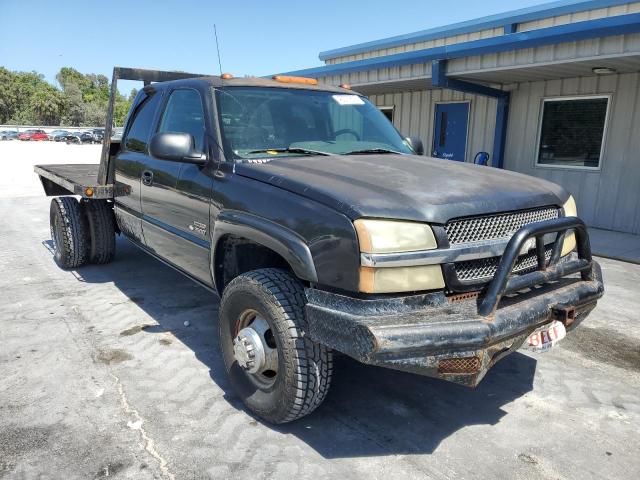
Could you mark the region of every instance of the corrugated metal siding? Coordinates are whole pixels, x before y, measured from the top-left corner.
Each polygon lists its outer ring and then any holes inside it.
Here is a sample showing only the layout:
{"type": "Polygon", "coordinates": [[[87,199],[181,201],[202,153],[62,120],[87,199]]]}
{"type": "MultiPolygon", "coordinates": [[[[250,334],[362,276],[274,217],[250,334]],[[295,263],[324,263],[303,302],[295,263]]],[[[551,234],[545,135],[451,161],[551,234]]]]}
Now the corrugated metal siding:
{"type": "Polygon", "coordinates": [[[335,75],[327,77],[322,77],[318,79],[321,83],[325,83],[331,85],[338,85],[345,83],[352,85],[359,85],[373,83],[384,82],[394,80],[426,77],[431,78],[431,63],[423,64],[408,65],[397,67],[371,70],[340,75],[335,75]]]}
{"type": "MultiPolygon", "coordinates": [[[[449,75],[460,74],[488,69],[502,69],[534,65],[552,64],[556,62],[584,60],[617,55],[630,55],[640,53],[640,34],[633,34],[599,38],[575,42],[569,42],[553,45],[478,56],[472,56],[448,61],[447,71],[449,75]]],[[[563,67],[558,65],[559,70],[563,67]]]]}
{"type": "Polygon", "coordinates": [[[636,13],[640,12],[640,2],[634,2],[628,4],[574,13],[551,17],[539,20],[520,23],[517,28],[517,32],[527,31],[542,28],[573,23],[581,21],[589,20],[627,14],[636,13]]]}
{"type": "Polygon", "coordinates": [[[512,94],[505,159],[505,168],[547,179],[562,185],[570,191],[576,199],[580,215],[590,225],[602,228],[640,234],[640,73],[543,81],[518,84],[512,94]],[[536,167],[535,163],[542,98],[557,96],[588,95],[591,94],[612,94],[604,150],[600,171],[591,171],[536,167]]]}
{"type": "Polygon", "coordinates": [[[487,38],[498,36],[504,34],[504,30],[501,26],[500,28],[492,28],[466,34],[462,34],[458,35],[404,45],[396,47],[376,50],[368,52],[329,59],[324,63],[328,64],[335,64],[381,56],[389,55],[404,52],[431,48],[487,38]]]}
{"type": "MultiPolygon", "coordinates": [[[[500,27],[483,30],[476,32],[409,44],[391,48],[382,49],[325,60],[325,64],[334,64],[416,50],[430,48],[503,35],[505,30],[500,27]]],[[[632,2],[628,4],[613,7],[589,10],[587,11],[547,18],[530,22],[524,22],[518,25],[517,30],[519,32],[595,19],[640,12],[640,2],[632,2]]],[[[489,60],[497,55],[487,55],[489,60]]],[[[499,60],[494,66],[499,66],[499,60]]],[[[553,49],[556,47],[544,47],[553,49]]]]}
{"type": "Polygon", "coordinates": [[[492,154],[493,140],[495,125],[495,116],[497,103],[495,99],[448,90],[434,89],[379,95],[370,95],[370,99],[376,106],[394,106],[394,125],[405,136],[418,136],[423,140],[426,152],[431,151],[433,140],[433,125],[435,113],[435,105],[440,102],[465,101],[470,101],[470,108],[467,141],[467,150],[466,161],[472,161],[476,153],[480,151],[486,151],[492,154]]]}

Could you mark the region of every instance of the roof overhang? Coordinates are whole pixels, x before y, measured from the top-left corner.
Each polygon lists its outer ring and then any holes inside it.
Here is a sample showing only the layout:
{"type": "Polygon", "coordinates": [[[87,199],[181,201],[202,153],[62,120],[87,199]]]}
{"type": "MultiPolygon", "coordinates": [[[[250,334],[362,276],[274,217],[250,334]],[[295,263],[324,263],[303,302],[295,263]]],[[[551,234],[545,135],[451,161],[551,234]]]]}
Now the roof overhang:
{"type": "Polygon", "coordinates": [[[353,45],[325,51],[319,54],[319,59],[325,61],[330,59],[400,46],[415,43],[475,32],[487,29],[505,27],[519,23],[528,22],[561,15],[576,13],[595,9],[606,8],[629,3],[630,0],[562,0],[471,20],[426,30],[353,45]]]}
{"type": "Polygon", "coordinates": [[[528,31],[431,48],[418,50],[348,62],[333,64],[286,73],[290,75],[299,75],[318,78],[386,68],[398,67],[423,63],[429,63],[434,60],[447,60],[487,54],[504,52],[596,38],[635,33],[640,32],[640,13],[596,19],[528,31]]]}

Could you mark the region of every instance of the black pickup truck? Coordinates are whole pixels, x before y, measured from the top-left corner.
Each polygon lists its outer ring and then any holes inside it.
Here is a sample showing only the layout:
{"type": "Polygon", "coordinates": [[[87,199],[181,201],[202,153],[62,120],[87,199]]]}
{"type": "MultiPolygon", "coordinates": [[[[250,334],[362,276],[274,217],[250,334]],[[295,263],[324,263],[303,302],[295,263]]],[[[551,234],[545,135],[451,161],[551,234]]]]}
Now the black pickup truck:
{"type": "Polygon", "coordinates": [[[425,157],[419,139],[405,139],[366,98],[349,89],[318,85],[314,79],[280,76],[270,79],[199,76],[191,74],[115,68],[112,94],[120,77],[146,82],[132,105],[120,143],[111,139],[112,96],[100,164],[36,166],[47,195],[52,196],[50,219],[56,260],[61,267],[75,269],[88,262],[105,264],[114,258],[116,233],[122,235],[152,255],[220,296],[219,324],[221,351],[233,385],[249,409],[269,422],[290,422],[315,410],[327,394],[332,376],[334,350],[366,363],[475,386],[495,362],[521,347],[546,350],[582,321],[604,292],[600,266],[592,259],[586,227],[576,215],[575,200],[556,184],[507,171],[425,157]]]}

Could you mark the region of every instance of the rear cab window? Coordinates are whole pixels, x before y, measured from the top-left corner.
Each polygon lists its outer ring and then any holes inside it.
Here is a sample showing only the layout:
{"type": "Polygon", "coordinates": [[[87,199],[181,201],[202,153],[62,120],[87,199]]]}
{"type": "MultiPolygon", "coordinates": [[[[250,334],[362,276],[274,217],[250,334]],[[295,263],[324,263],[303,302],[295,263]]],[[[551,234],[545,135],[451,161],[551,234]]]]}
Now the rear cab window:
{"type": "Polygon", "coordinates": [[[131,125],[128,129],[123,144],[126,150],[146,153],[150,136],[154,126],[154,120],[156,112],[162,96],[159,92],[151,91],[146,93],[146,97],[138,106],[135,111],[132,118],[131,125]]]}

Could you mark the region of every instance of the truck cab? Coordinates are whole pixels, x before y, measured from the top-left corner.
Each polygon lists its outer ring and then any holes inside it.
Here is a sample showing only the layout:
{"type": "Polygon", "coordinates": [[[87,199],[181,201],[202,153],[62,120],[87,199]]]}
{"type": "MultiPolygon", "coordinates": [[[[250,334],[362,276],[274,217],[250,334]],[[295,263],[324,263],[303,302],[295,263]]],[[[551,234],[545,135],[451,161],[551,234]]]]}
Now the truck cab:
{"type": "Polygon", "coordinates": [[[48,195],[62,195],[52,201],[51,222],[57,261],[63,267],[76,268],[87,262],[106,263],[114,257],[116,232],[221,297],[219,316],[220,348],[232,384],[249,409],[269,422],[283,423],[311,413],[326,397],[333,369],[332,352],[341,352],[359,361],[475,386],[496,361],[523,346],[539,350],[549,349],[588,315],[604,291],[600,268],[591,256],[587,231],[568,192],[553,183],[507,171],[425,157],[418,139],[406,139],[369,100],[346,87],[322,86],[312,79],[282,76],[269,79],[221,77],[193,77],[147,84],[138,94],[130,110],[121,142],[108,144],[111,134],[108,125],[100,168],[109,185],[91,185],[88,172],[82,181],[36,166],[48,195]]]}

